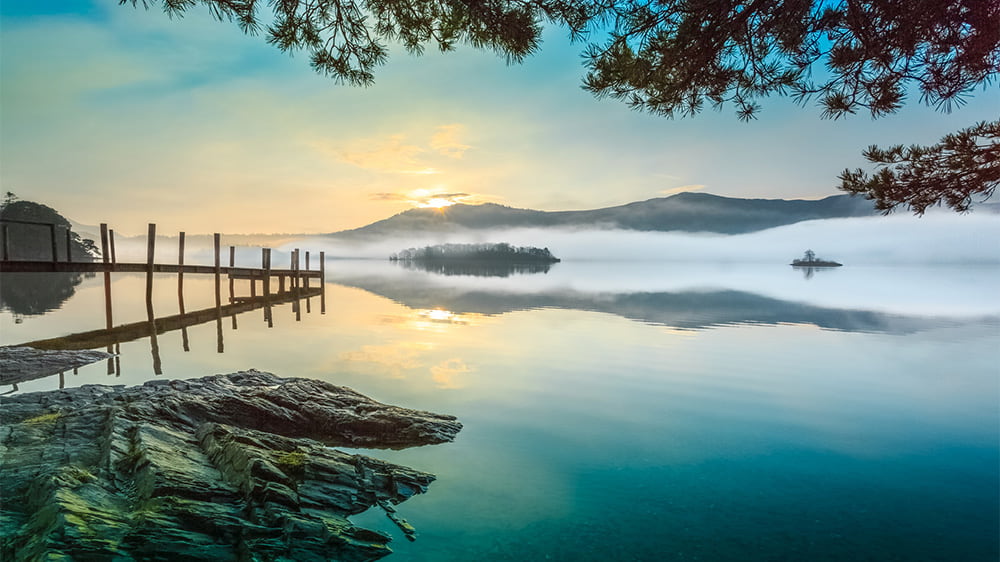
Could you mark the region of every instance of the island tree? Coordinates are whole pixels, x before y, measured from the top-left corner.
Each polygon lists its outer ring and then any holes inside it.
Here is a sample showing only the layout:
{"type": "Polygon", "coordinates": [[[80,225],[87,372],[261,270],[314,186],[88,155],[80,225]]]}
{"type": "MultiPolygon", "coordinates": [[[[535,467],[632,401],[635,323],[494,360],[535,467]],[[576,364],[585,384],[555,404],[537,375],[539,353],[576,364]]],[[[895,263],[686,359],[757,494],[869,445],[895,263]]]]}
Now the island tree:
{"type": "MultiPolygon", "coordinates": [[[[373,82],[375,68],[386,61],[390,42],[402,44],[409,52],[420,53],[429,45],[448,52],[460,43],[495,52],[510,62],[519,62],[538,49],[544,22],[566,28],[571,37],[584,44],[584,88],[598,96],[617,98],[635,109],[669,117],[695,115],[705,107],[733,106],[742,121],[757,117],[760,99],[769,95],[789,96],[801,104],[816,99],[825,118],[838,118],[864,110],[875,118],[898,111],[914,88],[921,101],[945,112],[963,104],[976,88],[989,86],[1000,70],[1000,4],[994,0],[280,0],[266,4],[256,0],[120,0],[124,3],[161,6],[172,17],[200,4],[206,6],[216,18],[234,21],[247,33],[264,33],[267,41],[284,51],[307,50],[314,69],[341,82],[364,86],[373,82]],[[267,24],[260,19],[264,13],[274,18],[267,24]]],[[[854,172],[844,173],[842,189],[874,199],[883,211],[905,203],[918,213],[941,200],[958,210],[968,209],[967,199],[956,201],[940,170],[920,155],[936,150],[932,147],[897,156],[896,149],[866,151],[876,163],[897,164],[900,158],[921,163],[889,175],[882,169],[871,180],[854,172]]],[[[961,175],[968,184],[967,195],[991,195],[997,184],[990,173],[975,172],[985,158],[995,163],[999,150],[994,126],[956,133],[958,139],[968,134],[976,135],[980,156],[964,157],[961,150],[944,165],[952,176],[961,175]]]]}

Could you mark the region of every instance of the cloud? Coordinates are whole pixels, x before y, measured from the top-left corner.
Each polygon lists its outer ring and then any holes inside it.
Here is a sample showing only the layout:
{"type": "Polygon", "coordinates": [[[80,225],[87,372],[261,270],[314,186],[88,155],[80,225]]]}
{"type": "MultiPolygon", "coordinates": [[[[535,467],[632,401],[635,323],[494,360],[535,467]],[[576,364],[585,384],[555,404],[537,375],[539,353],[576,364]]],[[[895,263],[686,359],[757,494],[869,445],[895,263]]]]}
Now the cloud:
{"type": "Polygon", "coordinates": [[[321,150],[332,154],[342,161],[366,169],[387,172],[397,172],[402,169],[421,166],[416,158],[425,150],[417,145],[407,143],[405,135],[395,134],[382,139],[366,139],[355,141],[343,148],[320,144],[316,147],[321,150]]]}
{"type": "Polygon", "coordinates": [[[464,132],[464,125],[458,124],[451,124],[438,127],[436,133],[430,138],[430,148],[440,154],[450,158],[459,159],[463,157],[464,153],[472,147],[462,143],[458,139],[459,135],[464,132]]]}
{"type": "Polygon", "coordinates": [[[339,358],[344,361],[369,364],[388,374],[394,378],[404,378],[407,370],[418,368],[424,366],[420,356],[434,346],[425,343],[411,342],[402,342],[404,343],[381,345],[366,345],[355,351],[343,352],[339,358]]]}
{"type": "Polygon", "coordinates": [[[691,184],[687,185],[684,185],[677,187],[666,189],[659,191],[659,195],[672,195],[680,193],[698,191],[705,189],[708,186],[701,184],[691,184]]]}
{"type": "Polygon", "coordinates": [[[474,197],[472,194],[461,192],[447,192],[424,189],[418,189],[406,192],[377,192],[369,195],[369,199],[377,201],[402,202],[406,202],[418,207],[435,206],[441,206],[440,204],[445,201],[451,204],[462,202],[474,197]]]}
{"type": "Polygon", "coordinates": [[[358,139],[344,144],[336,145],[326,141],[314,141],[311,146],[322,153],[331,155],[343,162],[365,169],[379,172],[421,176],[442,174],[442,171],[429,164],[425,161],[438,155],[453,159],[460,159],[470,147],[457,139],[464,130],[464,126],[459,124],[440,125],[425,143],[415,142],[410,139],[411,135],[398,133],[379,138],[358,139]]]}
{"type": "Polygon", "coordinates": [[[397,173],[408,175],[435,175],[443,173],[434,168],[429,167],[424,169],[416,170],[402,170],[397,173]]]}
{"type": "Polygon", "coordinates": [[[410,201],[411,197],[408,195],[403,193],[381,192],[369,194],[369,199],[379,201],[410,201]]]}
{"type": "Polygon", "coordinates": [[[463,375],[473,372],[473,369],[468,366],[465,362],[458,358],[452,358],[430,368],[433,380],[439,388],[446,389],[456,389],[464,386],[460,379],[462,374],[463,375]]]}

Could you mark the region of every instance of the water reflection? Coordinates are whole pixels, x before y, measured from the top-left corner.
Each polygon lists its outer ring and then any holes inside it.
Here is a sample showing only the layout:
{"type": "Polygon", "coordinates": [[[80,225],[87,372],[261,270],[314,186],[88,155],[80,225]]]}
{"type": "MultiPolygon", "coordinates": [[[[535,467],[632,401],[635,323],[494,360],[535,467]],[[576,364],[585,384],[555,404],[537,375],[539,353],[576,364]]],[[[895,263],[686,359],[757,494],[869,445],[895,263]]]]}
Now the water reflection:
{"type": "Polygon", "coordinates": [[[804,278],[808,280],[811,279],[818,273],[822,274],[823,273],[834,271],[832,268],[824,267],[800,266],[793,266],[793,270],[801,272],[804,278]]]}
{"type": "Polygon", "coordinates": [[[552,264],[544,263],[514,263],[492,262],[431,261],[398,260],[392,262],[400,267],[407,269],[425,271],[441,275],[452,276],[497,277],[508,277],[514,275],[549,273],[552,264]]]}
{"type": "MultiPolygon", "coordinates": [[[[276,311],[277,331],[252,316],[243,316],[238,335],[228,334],[224,357],[204,343],[214,340],[214,320],[190,329],[194,353],[182,353],[178,332],[160,339],[166,374],[180,378],[253,367],[286,375],[318,378],[386,400],[454,414],[467,426],[461,438],[443,448],[379,453],[375,456],[437,473],[442,487],[424,501],[408,503],[404,515],[421,529],[419,540],[410,544],[381,512],[351,518],[357,524],[396,535],[394,559],[411,561],[534,560],[549,554],[559,560],[914,559],[996,560],[997,479],[997,270],[927,268],[878,276],[853,268],[805,281],[789,267],[712,269],[563,263],[544,276],[483,277],[445,276],[390,265],[336,263],[328,270],[332,314],[295,321],[289,305],[276,311]]],[[[6,333],[77,331],[101,324],[100,281],[80,289],[64,310],[28,321],[6,333]]],[[[119,321],[144,322],[142,277],[119,278],[119,321]]],[[[145,340],[121,344],[126,372],[116,382],[137,383],[151,378],[145,340]]],[[[215,311],[212,279],[191,277],[186,309],[215,311]]],[[[164,282],[155,310],[177,312],[173,284],[164,282]]],[[[81,367],[79,377],[66,373],[66,385],[105,381],[103,372],[81,367]]],[[[21,385],[24,392],[57,385],[55,377],[21,385]]]]}
{"type": "MultiPolygon", "coordinates": [[[[872,310],[827,307],[786,300],[738,290],[692,290],[673,292],[653,292],[595,293],[566,289],[550,288],[537,292],[514,292],[482,286],[471,290],[413,279],[405,284],[387,276],[372,275],[338,280],[343,284],[363,289],[419,311],[416,315],[426,328],[438,323],[466,323],[472,315],[498,315],[517,311],[551,308],[609,313],[640,322],[680,329],[695,330],[740,324],[806,324],[839,331],[907,334],[948,324],[947,319],[888,313],[872,310]]],[[[996,316],[983,316],[980,320],[1000,322],[996,316]]],[[[964,321],[955,319],[954,325],[964,321]]]]}
{"type": "Polygon", "coordinates": [[[414,316],[406,319],[416,330],[425,330],[437,331],[450,326],[467,326],[475,323],[477,318],[483,315],[469,313],[459,314],[439,307],[431,309],[416,310],[414,316]]]}
{"type": "Polygon", "coordinates": [[[74,295],[76,288],[86,278],[95,277],[95,273],[4,273],[0,287],[0,309],[6,309],[17,315],[27,316],[44,314],[47,312],[59,309],[63,303],[74,295]]]}
{"type": "MultiPolygon", "coordinates": [[[[320,296],[323,301],[321,309],[325,313],[324,287],[302,287],[293,282],[287,291],[270,293],[268,279],[263,280],[264,290],[261,296],[256,295],[256,280],[250,279],[250,297],[236,295],[231,278],[228,304],[222,305],[220,273],[214,275],[214,306],[189,312],[185,306],[184,278],[183,273],[177,275],[177,304],[180,314],[157,317],[154,311],[154,276],[151,271],[145,274],[145,319],[114,326],[114,308],[112,304],[112,275],[104,271],[103,296],[103,317],[105,328],[78,332],[24,342],[17,345],[46,350],[82,350],[104,348],[115,355],[107,360],[107,374],[121,376],[121,344],[148,338],[153,375],[163,374],[159,335],[181,330],[183,352],[191,351],[187,328],[215,321],[216,347],[218,353],[224,353],[223,318],[232,317],[232,330],[239,328],[235,316],[261,308],[268,327],[273,327],[271,308],[290,302],[295,310],[297,322],[301,320],[300,301],[305,299],[309,311],[312,297],[320,296]]],[[[20,315],[39,315],[59,309],[75,292],[74,287],[82,282],[83,275],[76,273],[4,273],[0,285],[4,292],[3,309],[11,311],[16,323],[20,323],[20,315]]],[[[23,382],[51,376],[50,374],[41,374],[17,380],[23,382]]],[[[60,372],[60,389],[65,384],[60,372]]],[[[135,308],[135,303],[130,303],[129,309],[135,308]]],[[[88,274],[89,279],[97,274],[88,274]]]]}

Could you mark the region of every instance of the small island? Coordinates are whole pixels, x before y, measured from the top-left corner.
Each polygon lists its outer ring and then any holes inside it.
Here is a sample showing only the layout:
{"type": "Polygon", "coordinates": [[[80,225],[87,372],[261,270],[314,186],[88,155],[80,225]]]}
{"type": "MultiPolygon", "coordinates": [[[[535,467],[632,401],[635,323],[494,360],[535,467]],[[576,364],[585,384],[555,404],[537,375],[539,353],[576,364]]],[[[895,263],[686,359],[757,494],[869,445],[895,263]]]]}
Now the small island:
{"type": "Polygon", "coordinates": [[[403,250],[390,256],[390,261],[414,262],[462,262],[485,263],[521,264],[548,264],[557,263],[561,260],[552,255],[548,248],[524,247],[516,247],[506,243],[486,243],[484,244],[444,244],[403,250]]]}
{"type": "Polygon", "coordinates": [[[802,259],[794,259],[790,265],[797,267],[839,267],[843,264],[833,261],[826,260],[819,258],[818,259],[812,250],[807,250],[802,259]]]}

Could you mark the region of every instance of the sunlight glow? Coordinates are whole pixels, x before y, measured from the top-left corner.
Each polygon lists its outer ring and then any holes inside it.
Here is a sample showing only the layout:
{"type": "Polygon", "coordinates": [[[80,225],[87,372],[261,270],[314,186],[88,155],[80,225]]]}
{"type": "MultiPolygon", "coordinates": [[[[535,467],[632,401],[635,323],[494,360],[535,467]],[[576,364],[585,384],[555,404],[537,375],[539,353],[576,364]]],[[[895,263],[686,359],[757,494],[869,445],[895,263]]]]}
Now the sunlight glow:
{"type": "Polygon", "coordinates": [[[415,317],[411,317],[410,326],[419,331],[429,331],[441,333],[453,326],[465,326],[476,325],[480,323],[484,316],[480,314],[472,313],[465,313],[459,314],[440,308],[434,309],[425,309],[416,311],[415,317]]]}
{"type": "Polygon", "coordinates": [[[433,321],[452,321],[456,316],[455,314],[449,311],[440,309],[434,309],[432,310],[427,310],[420,313],[420,316],[424,317],[433,321]]]}
{"type": "Polygon", "coordinates": [[[455,204],[455,202],[449,199],[436,197],[435,198],[431,198],[424,202],[419,205],[419,207],[424,208],[436,208],[438,209],[450,206],[455,204]]]}

